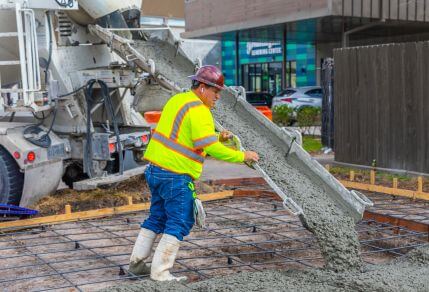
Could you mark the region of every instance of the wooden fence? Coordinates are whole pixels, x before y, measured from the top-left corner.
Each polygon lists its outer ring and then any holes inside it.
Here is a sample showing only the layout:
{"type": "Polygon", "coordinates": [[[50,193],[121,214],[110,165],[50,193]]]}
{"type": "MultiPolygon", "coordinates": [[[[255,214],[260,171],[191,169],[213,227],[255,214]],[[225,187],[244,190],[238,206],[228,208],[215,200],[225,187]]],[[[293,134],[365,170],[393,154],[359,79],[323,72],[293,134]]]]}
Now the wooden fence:
{"type": "Polygon", "coordinates": [[[334,51],[335,71],[335,142],[336,160],[342,162],[363,165],[370,165],[375,164],[379,167],[429,173],[429,42],[408,43],[340,49],[334,51]]]}

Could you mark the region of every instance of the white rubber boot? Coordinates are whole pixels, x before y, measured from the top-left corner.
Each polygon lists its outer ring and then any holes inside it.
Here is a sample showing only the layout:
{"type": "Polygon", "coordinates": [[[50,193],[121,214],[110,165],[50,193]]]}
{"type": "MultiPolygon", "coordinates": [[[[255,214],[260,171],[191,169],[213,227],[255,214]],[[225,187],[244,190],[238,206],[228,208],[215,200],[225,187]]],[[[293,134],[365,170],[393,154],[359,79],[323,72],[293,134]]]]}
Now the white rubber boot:
{"type": "Polygon", "coordinates": [[[152,261],[151,274],[151,279],[158,281],[182,281],[187,279],[187,277],[175,277],[168,271],[173,267],[180,245],[180,241],[174,236],[164,234],[161,239],[157,247],[152,261]]]}
{"type": "Polygon", "coordinates": [[[150,230],[142,228],[139,233],[136,241],[130,258],[129,271],[130,272],[135,275],[149,275],[151,269],[150,264],[145,261],[150,257],[152,250],[153,245],[156,238],[157,234],[150,230]]]}

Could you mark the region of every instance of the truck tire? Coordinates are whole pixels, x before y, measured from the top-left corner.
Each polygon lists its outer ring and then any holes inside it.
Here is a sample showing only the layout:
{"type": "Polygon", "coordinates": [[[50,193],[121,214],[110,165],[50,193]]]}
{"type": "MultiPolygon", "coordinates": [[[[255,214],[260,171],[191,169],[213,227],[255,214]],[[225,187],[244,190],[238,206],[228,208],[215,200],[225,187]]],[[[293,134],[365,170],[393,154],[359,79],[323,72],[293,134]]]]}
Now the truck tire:
{"type": "Polygon", "coordinates": [[[24,181],[24,176],[14,158],[10,155],[6,149],[0,146],[0,203],[6,204],[19,205],[21,199],[24,181]]]}
{"type": "Polygon", "coordinates": [[[63,182],[71,189],[73,189],[73,183],[79,181],[87,179],[88,177],[83,171],[83,169],[81,165],[77,164],[72,164],[67,167],[65,172],[62,178],[63,182]]]}

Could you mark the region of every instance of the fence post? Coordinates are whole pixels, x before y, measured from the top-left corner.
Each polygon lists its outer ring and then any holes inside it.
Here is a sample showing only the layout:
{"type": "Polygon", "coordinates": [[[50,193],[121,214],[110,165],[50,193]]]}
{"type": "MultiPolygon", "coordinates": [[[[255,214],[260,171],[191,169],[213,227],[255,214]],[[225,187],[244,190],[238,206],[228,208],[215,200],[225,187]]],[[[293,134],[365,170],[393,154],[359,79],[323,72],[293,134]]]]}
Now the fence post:
{"type": "Polygon", "coordinates": [[[65,205],[65,214],[71,214],[71,206],[72,205],[69,204],[65,205]]]}
{"type": "Polygon", "coordinates": [[[128,205],[133,205],[133,197],[131,196],[127,196],[127,199],[128,205]]]}
{"type": "Polygon", "coordinates": [[[354,181],[355,179],[355,173],[352,169],[350,172],[350,179],[349,177],[350,181],[354,181]]]}
{"type": "Polygon", "coordinates": [[[423,191],[423,179],[420,175],[418,178],[418,184],[417,191],[420,193],[424,192],[423,191]]]}
{"type": "Polygon", "coordinates": [[[375,185],[375,170],[371,170],[370,173],[370,183],[371,185],[375,185]]]}
{"type": "Polygon", "coordinates": [[[396,189],[398,188],[398,178],[393,178],[393,188],[396,189]]]}

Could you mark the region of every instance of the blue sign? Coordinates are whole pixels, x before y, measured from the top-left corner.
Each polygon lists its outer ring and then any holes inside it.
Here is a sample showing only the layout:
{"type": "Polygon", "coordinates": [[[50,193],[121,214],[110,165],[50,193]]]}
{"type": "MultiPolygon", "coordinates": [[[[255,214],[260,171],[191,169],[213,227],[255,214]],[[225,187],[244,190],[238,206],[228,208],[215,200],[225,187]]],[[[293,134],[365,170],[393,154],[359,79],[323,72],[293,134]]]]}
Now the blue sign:
{"type": "Polygon", "coordinates": [[[262,57],[280,55],[282,54],[282,47],[280,42],[247,42],[246,45],[246,52],[248,56],[253,57],[262,57]]]}

